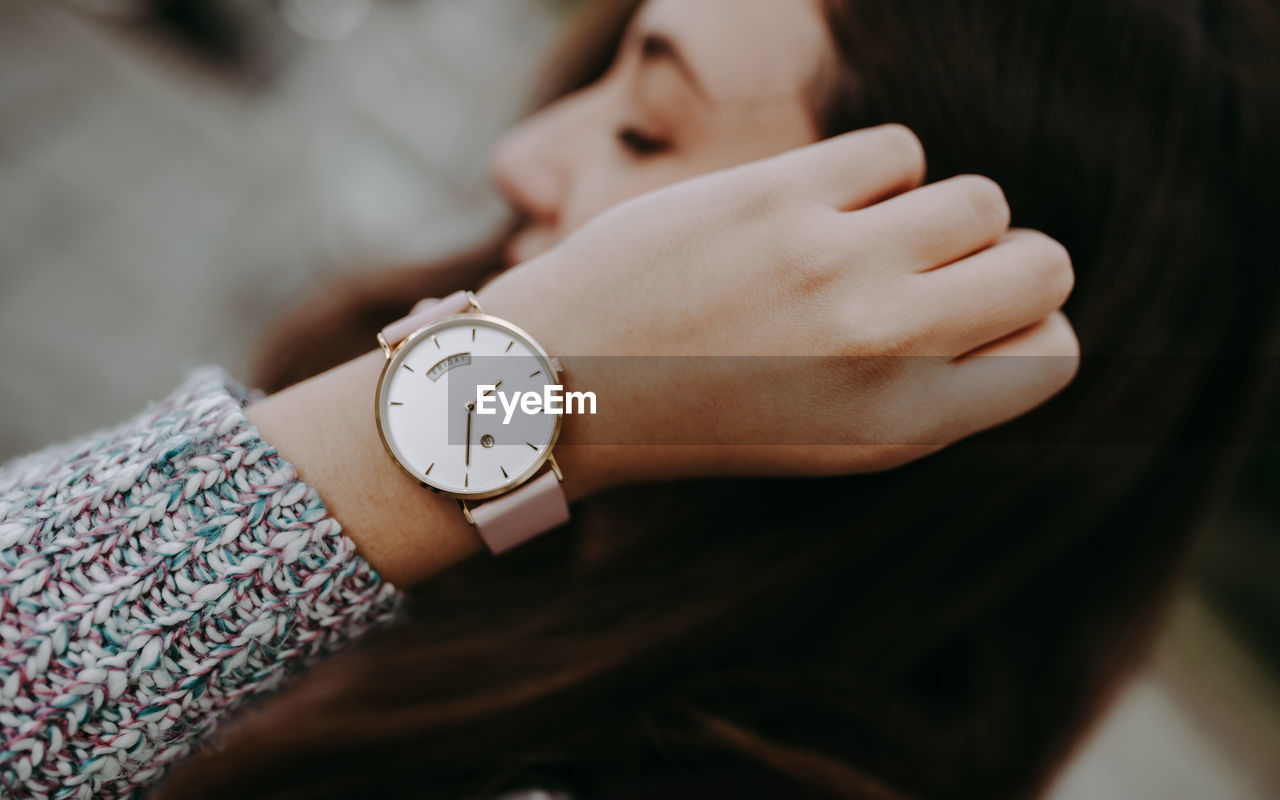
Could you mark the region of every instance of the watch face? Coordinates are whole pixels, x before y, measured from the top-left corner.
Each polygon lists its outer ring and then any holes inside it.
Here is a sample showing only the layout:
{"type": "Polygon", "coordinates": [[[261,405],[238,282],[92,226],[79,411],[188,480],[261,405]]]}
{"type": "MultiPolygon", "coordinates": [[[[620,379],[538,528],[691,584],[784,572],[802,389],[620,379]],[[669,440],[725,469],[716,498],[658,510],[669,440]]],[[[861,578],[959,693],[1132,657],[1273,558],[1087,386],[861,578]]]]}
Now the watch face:
{"type": "Polygon", "coordinates": [[[544,396],[544,387],[558,385],[557,366],[526,333],[500,319],[472,312],[439,319],[409,337],[393,354],[385,366],[377,390],[377,422],[385,447],[402,468],[425,486],[459,498],[483,499],[510,490],[532,476],[545,462],[559,432],[561,416],[512,408],[516,400],[532,392],[544,396]],[[482,390],[483,402],[477,407],[477,386],[496,386],[496,390],[482,390]]]}

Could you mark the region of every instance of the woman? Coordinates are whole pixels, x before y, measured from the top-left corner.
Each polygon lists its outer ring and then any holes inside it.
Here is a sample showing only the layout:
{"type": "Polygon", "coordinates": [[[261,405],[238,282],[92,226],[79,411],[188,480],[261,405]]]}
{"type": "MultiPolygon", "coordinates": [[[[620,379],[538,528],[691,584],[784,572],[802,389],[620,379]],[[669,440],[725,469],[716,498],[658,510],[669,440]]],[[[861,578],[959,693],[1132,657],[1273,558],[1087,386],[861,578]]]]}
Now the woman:
{"type": "MultiPolygon", "coordinates": [[[[989,288],[1018,287],[1006,310],[1040,314],[1009,330],[1071,364],[1070,331],[1052,310],[1065,294],[1061,258],[1036,235],[1008,232],[992,194],[967,180],[917,188],[902,134],[863,151],[867,132],[680,186],[594,219],[613,204],[669,183],[883,122],[905,123],[924,145],[930,182],[967,171],[994,177],[1008,198],[1016,226],[1046,231],[1070,251],[1078,278],[1069,310],[1087,360],[1064,394],[1026,418],[894,471],[868,474],[1036,406],[1071,377],[1038,358],[1016,405],[940,429],[891,435],[892,452],[856,450],[821,468],[696,456],[678,472],[630,462],[623,481],[598,462],[566,476],[606,476],[574,506],[574,524],[497,560],[468,559],[461,543],[408,566],[358,531],[389,530],[331,507],[382,574],[432,575],[414,588],[412,620],[328,663],[169,784],[171,796],[480,796],[529,785],[568,789],[582,796],[1022,797],[1039,791],[1144,649],[1230,436],[1254,397],[1256,364],[1193,357],[1254,354],[1274,282],[1258,233],[1274,163],[1264,149],[1274,74],[1266,44],[1275,27],[1269,11],[1244,4],[1211,15],[1119,4],[1043,3],[1025,8],[979,2],[916,9],[905,3],[650,2],[609,8],[568,67],[567,95],[514,132],[497,159],[499,180],[524,215],[521,230],[500,249],[521,266],[486,285],[485,301],[581,347],[586,338],[546,309],[568,311],[572,284],[612,285],[590,271],[648,247],[636,232],[684,231],[699,248],[694,271],[644,261],[673,282],[720,268],[693,302],[739,299],[711,319],[736,331],[732,308],[769,313],[767,278],[797,280],[754,249],[720,250],[731,232],[799,246],[795,197],[761,188],[771,167],[778,186],[864,186],[862,197],[823,198],[885,224],[864,226],[868,242],[930,243],[912,224],[962,207],[975,215],[947,229],[982,233],[953,263],[931,252],[933,279],[1016,246],[1015,264],[1040,266],[1035,290],[1016,269],[989,288]],[[651,483],[660,475],[864,473],[798,482],[764,478],[651,483]],[[763,211],[716,214],[729,197],[763,191],[763,211]],[[705,209],[725,230],[697,233],[686,218],[705,209]],[[1157,443],[1199,443],[1195,458],[1145,445],[1157,443]],[[896,156],[902,160],[870,184],[856,181],[896,156]],[[734,283],[724,252],[751,268],[734,283]]],[[[374,331],[420,297],[479,283],[496,264],[483,258],[346,292],[346,332],[330,306],[296,319],[280,341],[322,319],[336,341],[304,354],[275,350],[297,372],[264,369],[262,385],[273,389],[368,349],[374,331]]],[[[268,440],[307,464],[315,437],[263,402],[248,409],[268,440]]],[[[836,289],[831,253],[818,246],[803,259],[787,250],[814,298],[836,289]]],[[[859,283],[860,312],[909,307],[880,283],[859,283]]],[[[339,475],[313,474],[325,498],[345,497],[339,475]]],[[[640,289],[663,285],[632,263],[620,273],[640,289]]],[[[388,601],[375,585],[361,610],[377,618],[388,601]]],[[[616,320],[597,308],[586,330],[618,331],[616,320]]],[[[317,508],[309,505],[283,521],[290,530],[317,508]]],[[[644,293],[632,296],[643,309],[665,307],[644,293]]]]}

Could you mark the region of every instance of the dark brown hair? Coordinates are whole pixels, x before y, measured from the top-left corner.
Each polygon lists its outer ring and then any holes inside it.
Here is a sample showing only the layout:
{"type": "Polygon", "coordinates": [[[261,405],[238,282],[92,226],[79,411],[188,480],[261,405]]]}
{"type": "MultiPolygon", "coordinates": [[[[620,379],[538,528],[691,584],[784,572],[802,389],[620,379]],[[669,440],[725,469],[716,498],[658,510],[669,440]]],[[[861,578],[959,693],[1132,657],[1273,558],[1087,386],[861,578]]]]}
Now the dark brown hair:
{"type": "MultiPolygon", "coordinates": [[[[582,798],[681,797],[1020,798],[1041,790],[1147,647],[1202,511],[1259,399],[1264,325],[1275,300],[1277,264],[1263,231],[1275,229],[1269,188],[1276,185],[1276,15],[1263,0],[1161,3],[1144,0],[963,0],[832,0],[826,4],[837,54],[815,113],[826,135],[891,120],[914,128],[928,151],[930,181],[961,172],[985,173],[1005,187],[1015,224],[1044,230],[1072,252],[1078,283],[1067,309],[1083,344],[1082,372],[1061,396],[1027,417],[889,473],[824,480],[727,480],[624,488],[579,504],[572,525],[498,559],[472,559],[414,591],[412,622],[370,638],[315,670],[245,723],[223,752],[197,759],[170,784],[173,797],[481,797],[525,785],[570,790],[582,798]]],[[[256,381],[273,390],[370,348],[374,331],[421,297],[477,284],[497,266],[496,245],[439,269],[418,268],[369,276],[329,289],[322,327],[308,313],[288,317],[265,349],[256,381]]],[[[595,30],[576,39],[562,68],[561,92],[587,84],[604,69],[636,1],[593,5],[595,30]]]]}

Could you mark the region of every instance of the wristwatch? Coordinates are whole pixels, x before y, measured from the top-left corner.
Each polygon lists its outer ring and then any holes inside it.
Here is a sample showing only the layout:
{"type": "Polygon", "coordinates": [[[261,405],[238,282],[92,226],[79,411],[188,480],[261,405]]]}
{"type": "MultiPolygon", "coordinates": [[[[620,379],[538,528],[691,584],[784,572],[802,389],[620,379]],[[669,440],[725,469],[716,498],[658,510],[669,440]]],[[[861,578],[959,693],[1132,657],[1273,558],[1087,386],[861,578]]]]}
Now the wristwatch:
{"type": "Polygon", "coordinates": [[[508,321],[483,313],[473,293],[461,290],[443,298],[423,300],[407,316],[383,329],[377,337],[386,358],[376,389],[375,419],[383,445],[397,465],[424,487],[457,499],[464,515],[492,553],[498,554],[569,521],[569,511],[562,485],[563,476],[552,452],[564,417],[555,413],[522,413],[513,424],[498,402],[498,391],[516,398],[559,386],[563,368],[530,335],[508,321]]]}

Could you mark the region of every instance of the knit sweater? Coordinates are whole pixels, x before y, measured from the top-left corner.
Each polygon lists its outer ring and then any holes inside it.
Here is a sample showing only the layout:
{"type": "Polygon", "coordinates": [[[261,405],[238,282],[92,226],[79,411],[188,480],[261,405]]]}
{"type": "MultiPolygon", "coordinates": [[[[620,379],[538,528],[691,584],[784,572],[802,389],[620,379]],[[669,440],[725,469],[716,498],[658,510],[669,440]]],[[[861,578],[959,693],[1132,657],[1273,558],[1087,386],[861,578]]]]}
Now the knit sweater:
{"type": "Polygon", "coordinates": [[[0,468],[0,796],[7,798],[138,798],[236,709],[371,629],[396,618],[406,607],[405,598],[361,557],[316,493],[244,417],[243,408],[255,395],[214,366],[190,373],[177,390],[124,424],[17,459],[0,468]]]}

